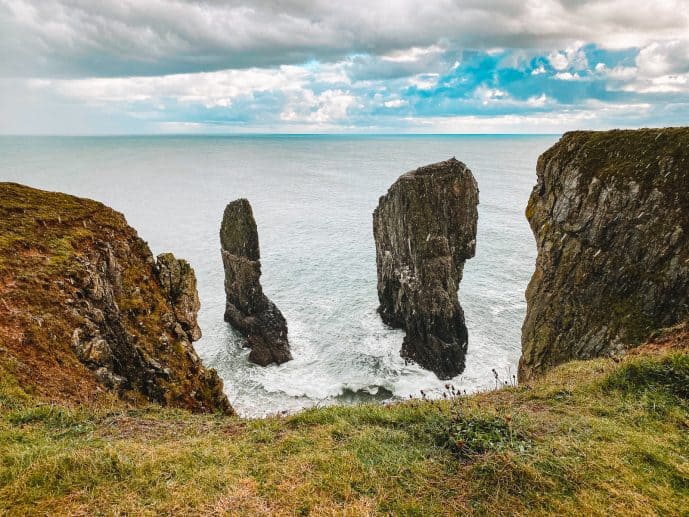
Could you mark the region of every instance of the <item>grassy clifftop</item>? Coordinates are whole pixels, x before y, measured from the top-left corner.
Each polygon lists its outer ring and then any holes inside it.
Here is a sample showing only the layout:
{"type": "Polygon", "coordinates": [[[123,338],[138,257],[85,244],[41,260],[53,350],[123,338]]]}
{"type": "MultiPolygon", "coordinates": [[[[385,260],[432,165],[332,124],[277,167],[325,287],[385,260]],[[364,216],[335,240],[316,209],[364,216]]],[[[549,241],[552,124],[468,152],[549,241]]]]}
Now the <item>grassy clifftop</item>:
{"type": "Polygon", "coordinates": [[[592,515],[683,515],[689,505],[689,332],[686,327],[645,346],[620,361],[601,359],[562,365],[532,384],[438,402],[415,400],[386,407],[373,405],[316,409],[287,417],[258,420],[191,414],[184,411],[152,407],[126,410],[121,407],[46,405],[25,392],[10,376],[0,379],[0,512],[12,515],[41,514],[110,514],[352,515],[563,514],[592,515]]]}

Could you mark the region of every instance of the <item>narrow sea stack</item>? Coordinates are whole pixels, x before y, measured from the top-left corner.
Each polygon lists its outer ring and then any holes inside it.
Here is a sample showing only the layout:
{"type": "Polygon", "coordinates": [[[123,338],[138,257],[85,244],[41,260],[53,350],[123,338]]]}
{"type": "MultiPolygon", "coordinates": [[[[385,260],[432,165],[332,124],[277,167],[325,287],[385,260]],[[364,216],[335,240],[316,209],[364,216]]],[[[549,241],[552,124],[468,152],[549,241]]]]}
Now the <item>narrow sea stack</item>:
{"type": "Polygon", "coordinates": [[[519,379],[527,380],[557,364],[570,360],[618,354],[645,341],[653,332],[685,320],[689,313],[689,127],[621,131],[567,133],[538,159],[537,180],[525,212],[535,236],[538,252],[536,268],[526,293],[528,307],[522,335],[522,355],[519,368],[519,379]]]}
{"type": "Polygon", "coordinates": [[[375,240],[378,283],[379,313],[386,324],[407,331],[402,346],[401,355],[432,371],[441,379],[449,379],[464,371],[468,339],[464,316],[457,294],[465,261],[474,256],[477,225],[478,186],[470,170],[463,163],[453,159],[426,166],[402,175],[380,199],[373,216],[373,231],[375,240]]]}
{"type": "Polygon", "coordinates": [[[63,194],[46,192],[15,184],[1,183],[0,188],[0,375],[9,375],[30,391],[47,399],[74,402],[92,401],[111,392],[130,403],[150,402],[202,412],[233,413],[216,371],[204,367],[191,343],[201,335],[195,318],[199,305],[194,272],[187,263],[169,254],[161,255],[156,263],[147,245],[126,222],[121,214],[97,202],[63,194]]]}
{"type": "Polygon", "coordinates": [[[246,337],[248,347],[252,349],[248,357],[252,362],[264,366],[274,363],[281,364],[292,359],[289,346],[286,321],[277,306],[264,295],[260,282],[261,268],[257,227],[249,200],[239,199],[228,204],[224,212],[220,233],[221,250],[225,273],[226,305],[225,320],[246,337]]]}

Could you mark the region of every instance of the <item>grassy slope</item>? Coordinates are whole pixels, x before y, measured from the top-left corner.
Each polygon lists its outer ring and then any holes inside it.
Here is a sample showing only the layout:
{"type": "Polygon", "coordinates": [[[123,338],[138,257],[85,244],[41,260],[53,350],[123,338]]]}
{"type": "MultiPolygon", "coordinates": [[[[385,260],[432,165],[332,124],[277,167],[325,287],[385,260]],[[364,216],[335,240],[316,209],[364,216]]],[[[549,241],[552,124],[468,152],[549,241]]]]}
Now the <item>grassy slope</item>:
{"type": "Polygon", "coordinates": [[[257,420],[195,415],[182,411],[155,407],[140,409],[47,406],[28,396],[7,375],[0,380],[0,512],[15,515],[50,512],[94,514],[226,513],[253,515],[365,515],[371,513],[418,515],[472,513],[498,515],[558,513],[567,514],[682,515],[689,507],[689,333],[686,329],[617,363],[608,359],[569,363],[556,369],[534,384],[440,402],[415,400],[387,407],[372,405],[315,409],[288,417],[257,420]]]}

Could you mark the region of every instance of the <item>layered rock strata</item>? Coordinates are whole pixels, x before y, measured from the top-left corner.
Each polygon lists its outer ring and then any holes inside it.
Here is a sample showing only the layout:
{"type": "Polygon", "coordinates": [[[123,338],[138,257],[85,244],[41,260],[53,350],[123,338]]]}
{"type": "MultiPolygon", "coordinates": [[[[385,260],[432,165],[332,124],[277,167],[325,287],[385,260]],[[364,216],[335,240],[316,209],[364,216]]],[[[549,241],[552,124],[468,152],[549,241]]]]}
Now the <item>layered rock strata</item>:
{"type": "Polygon", "coordinates": [[[452,159],[416,169],[401,176],[380,199],[373,216],[373,232],[376,245],[377,287],[380,304],[379,313],[386,324],[406,331],[401,350],[401,355],[436,373],[440,379],[449,379],[464,371],[468,337],[464,316],[457,293],[466,260],[474,256],[477,224],[478,186],[470,170],[462,162],[452,159]]]}
{"type": "Polygon", "coordinates": [[[248,358],[253,362],[263,366],[273,363],[281,364],[292,359],[288,339],[288,331],[286,321],[279,309],[264,294],[260,283],[261,269],[259,245],[257,228],[250,203],[245,199],[239,199],[228,204],[224,212],[220,232],[221,250],[225,273],[225,283],[226,301],[225,320],[246,337],[246,344],[251,350],[248,358]]]}
{"type": "Polygon", "coordinates": [[[150,401],[200,412],[233,412],[216,371],[204,367],[191,342],[201,336],[195,317],[199,306],[193,271],[186,262],[177,260],[171,255],[161,255],[156,263],[147,245],[126,222],[122,215],[95,201],[5,183],[0,185],[0,336],[4,352],[0,366],[36,394],[52,399],[87,401],[108,390],[133,403],[150,401]]]}
{"type": "Polygon", "coordinates": [[[535,236],[538,252],[535,271],[526,293],[528,308],[523,330],[519,378],[526,380],[566,360],[616,354],[645,341],[655,330],[672,325],[689,317],[689,127],[629,131],[585,132],[567,133],[538,159],[537,180],[528,204],[526,215],[535,236]]]}

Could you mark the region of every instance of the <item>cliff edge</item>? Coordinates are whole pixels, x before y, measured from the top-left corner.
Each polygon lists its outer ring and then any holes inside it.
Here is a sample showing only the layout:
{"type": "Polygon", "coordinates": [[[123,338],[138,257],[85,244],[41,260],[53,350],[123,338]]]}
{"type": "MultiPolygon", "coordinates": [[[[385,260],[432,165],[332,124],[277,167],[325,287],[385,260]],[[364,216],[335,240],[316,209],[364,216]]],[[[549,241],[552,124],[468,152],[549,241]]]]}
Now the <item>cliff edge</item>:
{"type": "Polygon", "coordinates": [[[14,377],[28,391],[45,399],[69,402],[88,402],[111,393],[131,403],[152,402],[199,412],[233,413],[216,372],[203,366],[191,343],[201,336],[196,317],[199,305],[194,273],[189,264],[169,254],[160,255],[156,263],[147,245],[126,222],[121,214],[95,201],[38,190],[16,184],[0,182],[0,371],[14,377]]]}
{"type": "Polygon", "coordinates": [[[653,331],[686,320],[689,312],[689,128],[599,131],[566,133],[560,141],[540,156],[537,165],[537,181],[527,206],[526,215],[535,236],[538,252],[536,268],[526,293],[528,307],[522,334],[522,354],[519,370],[520,380],[526,380],[553,366],[568,360],[615,354],[645,341],[653,331]]]}

